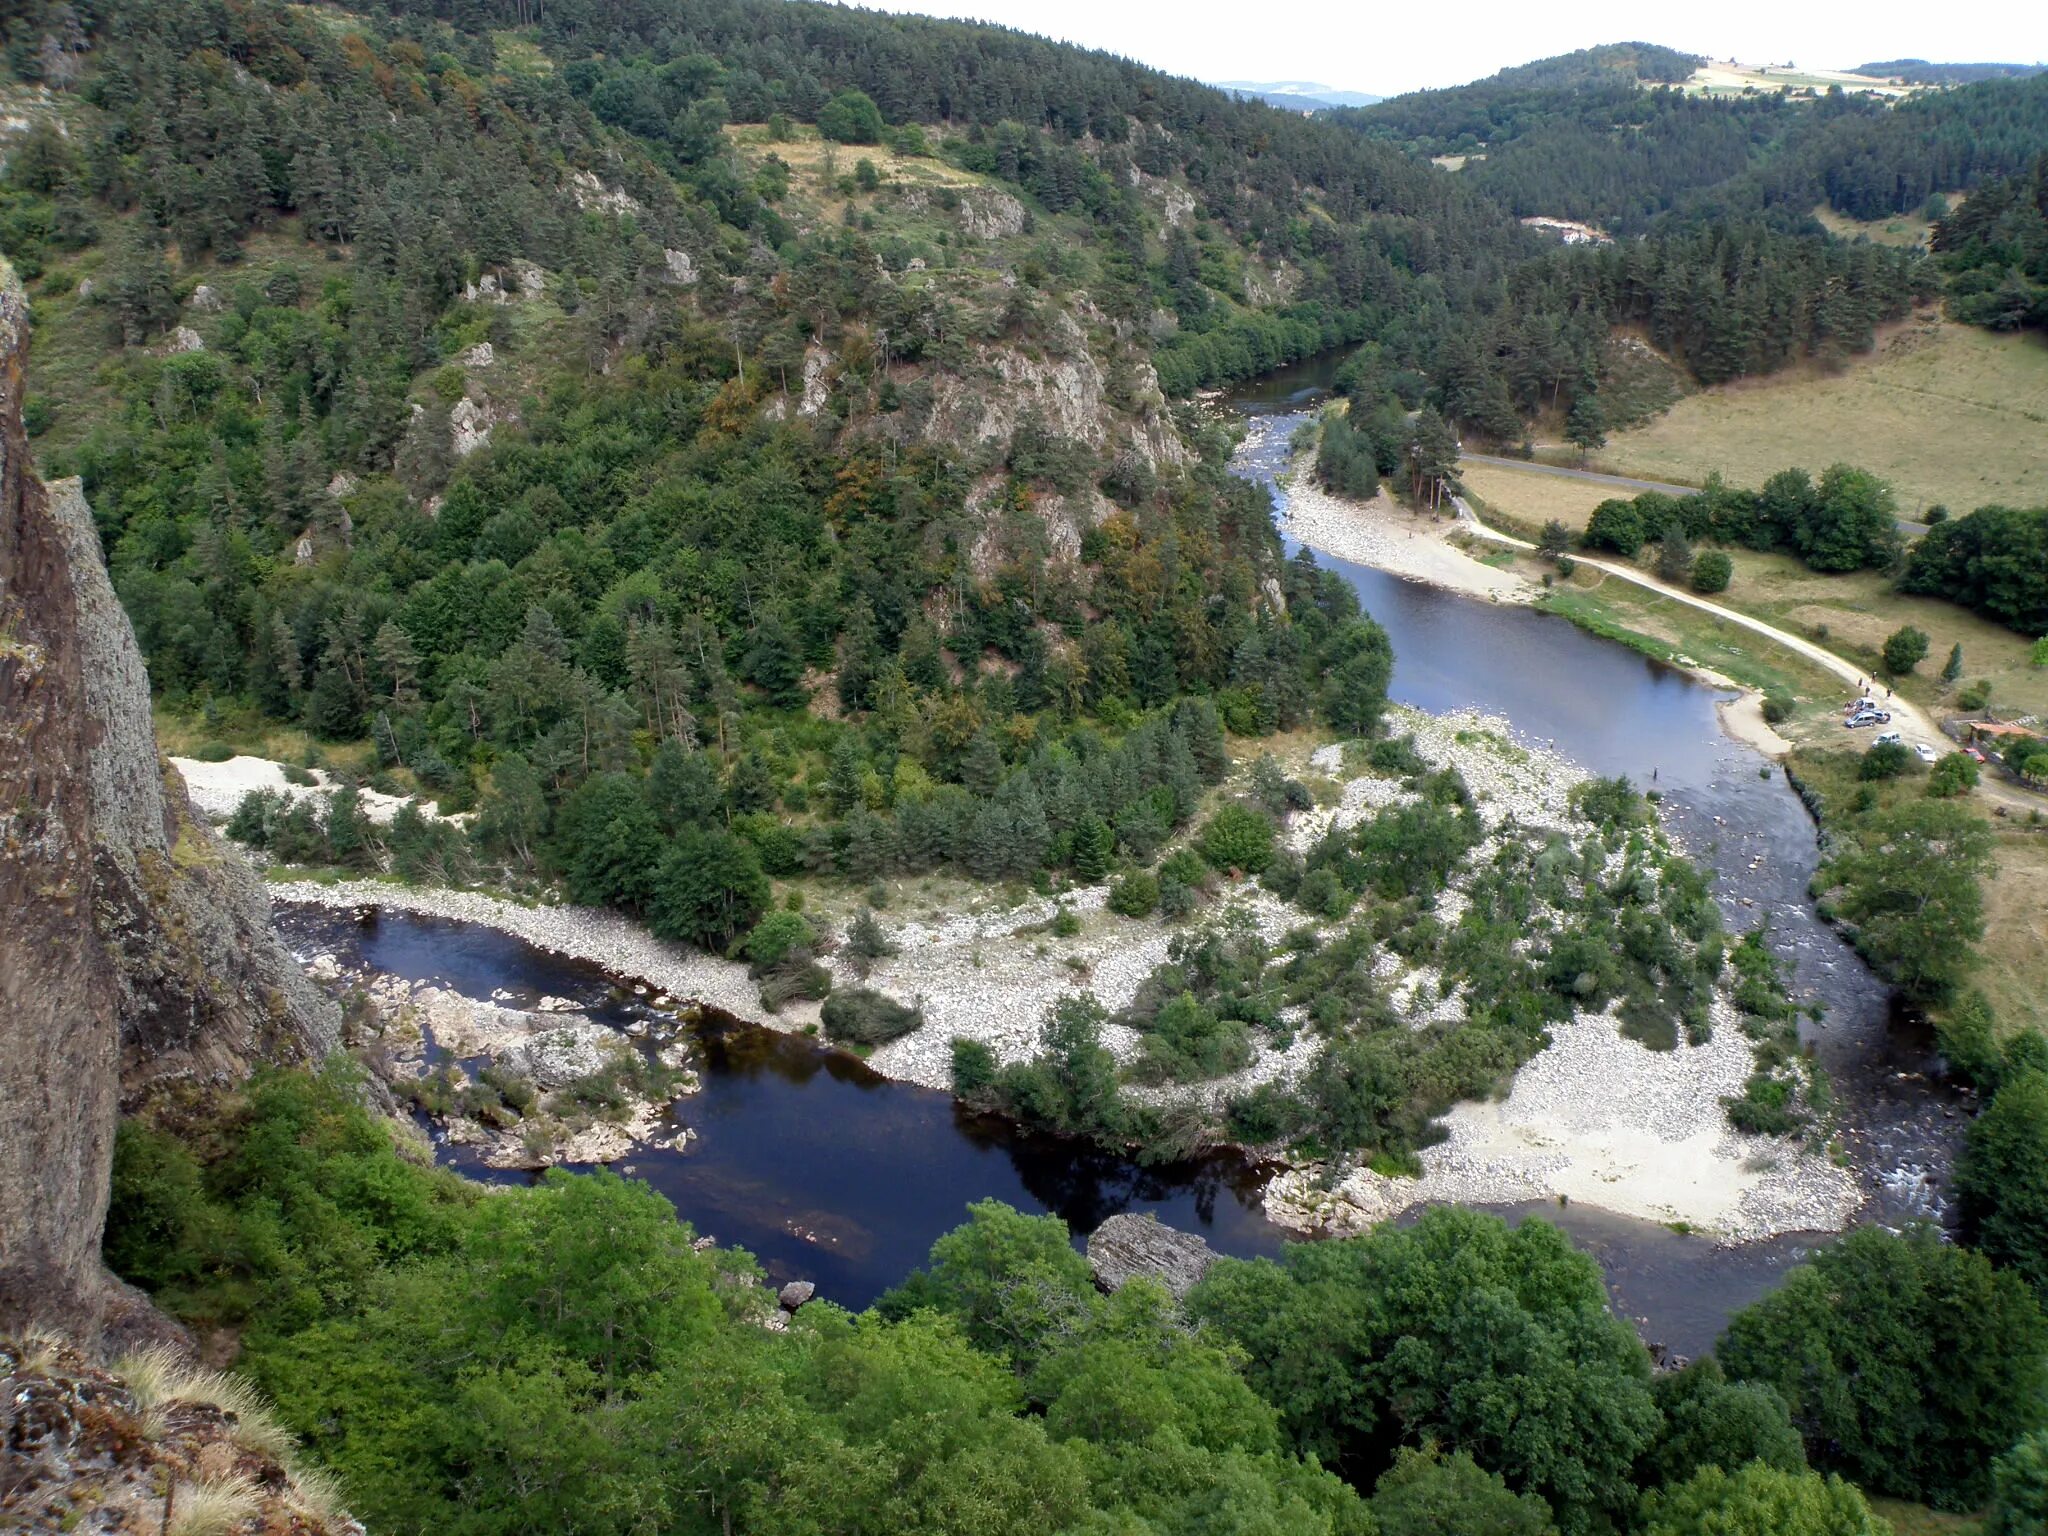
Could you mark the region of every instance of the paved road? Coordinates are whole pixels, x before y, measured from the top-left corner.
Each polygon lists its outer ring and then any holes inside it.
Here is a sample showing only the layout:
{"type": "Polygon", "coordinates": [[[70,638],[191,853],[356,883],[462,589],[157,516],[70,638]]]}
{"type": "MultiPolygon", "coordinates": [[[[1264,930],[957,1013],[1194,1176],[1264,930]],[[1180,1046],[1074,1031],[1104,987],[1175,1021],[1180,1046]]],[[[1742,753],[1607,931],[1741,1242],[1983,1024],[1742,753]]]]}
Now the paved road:
{"type": "MultiPolygon", "coordinates": [[[[1676,497],[1692,496],[1698,493],[1698,487],[1639,479],[1506,457],[1468,452],[1461,452],[1463,461],[1553,477],[1569,479],[1636,492],[1657,492],[1676,497]]],[[[1896,523],[1900,530],[1910,536],[1916,537],[1927,532],[1927,525],[1898,517],[1896,523]]]]}

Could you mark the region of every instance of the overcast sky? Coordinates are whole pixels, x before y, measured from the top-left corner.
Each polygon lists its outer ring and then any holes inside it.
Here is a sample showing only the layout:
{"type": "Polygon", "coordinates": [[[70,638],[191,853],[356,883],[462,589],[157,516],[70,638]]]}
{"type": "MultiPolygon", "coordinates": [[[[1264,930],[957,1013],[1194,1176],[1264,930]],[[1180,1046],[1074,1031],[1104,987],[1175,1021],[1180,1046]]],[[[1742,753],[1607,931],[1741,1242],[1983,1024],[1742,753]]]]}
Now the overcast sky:
{"type": "Polygon", "coordinates": [[[1720,0],[1708,6],[1656,7],[1620,0],[1583,0],[1569,5],[1364,3],[1359,0],[1297,0],[1285,6],[1220,0],[865,0],[880,9],[986,20],[1125,55],[1169,71],[1202,79],[1299,80],[1384,95],[1466,82],[1510,65],[1599,43],[1636,39],[1747,63],[1793,62],[1810,67],[1842,68],[1880,59],[1919,57],[1945,61],[2039,61],[2048,57],[2048,7],[2037,0],[1993,0],[1990,4],[1931,6],[1924,0],[1833,0],[1720,0]]]}

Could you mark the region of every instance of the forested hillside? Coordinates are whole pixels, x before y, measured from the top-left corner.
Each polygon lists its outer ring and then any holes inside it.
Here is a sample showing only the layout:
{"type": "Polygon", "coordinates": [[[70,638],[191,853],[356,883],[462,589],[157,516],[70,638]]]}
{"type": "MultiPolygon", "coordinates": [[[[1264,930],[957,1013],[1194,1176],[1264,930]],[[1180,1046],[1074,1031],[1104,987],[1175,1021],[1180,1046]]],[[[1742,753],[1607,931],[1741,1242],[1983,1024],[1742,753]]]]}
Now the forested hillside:
{"type": "Polygon", "coordinates": [[[1682,226],[1737,216],[1795,232],[1823,202],[1854,219],[1873,219],[1918,208],[1936,193],[1951,194],[2022,170],[2048,141],[2048,77],[1995,77],[1890,103],[1881,97],[1834,94],[1815,102],[1780,95],[1712,99],[1637,83],[1681,77],[1601,67],[1596,49],[1454,89],[1404,96],[1340,117],[1369,136],[1407,144],[1422,154],[1473,156],[1460,174],[1518,214],[1578,218],[1629,234],[1651,229],[1662,214],[1682,226]]]}
{"type": "MultiPolygon", "coordinates": [[[[1220,722],[1241,733],[1370,719],[1387,665],[1375,632],[1308,576],[1287,576],[1257,496],[1220,473],[1220,444],[1164,399],[1372,335],[1381,413],[1425,402],[1467,428],[1512,441],[1523,414],[1597,390],[1611,326],[1636,323],[1708,381],[1861,346],[1924,289],[1908,257],[1739,230],[1592,253],[1544,245],[1479,192],[1395,147],[1112,59],[990,29],[779,3],[563,6],[525,13],[405,7],[382,23],[332,9],[155,0],[86,19],[62,4],[13,18],[6,38],[29,122],[10,147],[0,242],[32,281],[43,332],[27,419],[51,471],[81,473],[161,695],[207,721],[291,723],[328,742],[367,738],[388,781],[480,809],[483,854],[649,914],[703,869],[858,867],[874,860],[860,816],[881,813],[895,860],[1013,876],[1068,863],[1099,824],[1143,851],[1193,808],[1182,757],[1220,722]],[[1191,695],[1205,702],[1115,772],[1081,721],[1119,732],[1191,695]],[[706,829],[687,865],[660,878],[641,826],[706,829]],[[636,855],[613,868],[592,852],[604,830],[636,855]]],[[[672,915],[666,927],[724,943],[744,903],[707,925],[672,915]]],[[[1392,473],[1412,448],[1390,436],[1375,449],[1392,473]]],[[[465,856],[429,827],[429,857],[465,856]]]]}

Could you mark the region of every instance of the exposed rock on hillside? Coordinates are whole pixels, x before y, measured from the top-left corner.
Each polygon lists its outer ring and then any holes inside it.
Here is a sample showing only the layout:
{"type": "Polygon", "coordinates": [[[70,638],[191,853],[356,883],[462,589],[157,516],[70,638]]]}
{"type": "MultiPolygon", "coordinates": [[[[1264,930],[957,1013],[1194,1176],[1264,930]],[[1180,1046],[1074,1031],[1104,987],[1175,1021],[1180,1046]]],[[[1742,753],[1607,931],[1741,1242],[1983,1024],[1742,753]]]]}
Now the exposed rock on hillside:
{"type": "Polygon", "coordinates": [[[268,931],[268,903],[251,870],[192,813],[179,780],[160,763],[153,736],[146,677],[132,630],[103,568],[90,511],[75,479],[46,487],[31,473],[20,416],[27,305],[13,272],[0,262],[0,916],[0,1212],[0,1317],[28,1314],[82,1328],[98,1327],[110,1302],[126,1314],[135,1303],[103,1276],[98,1258],[117,1105],[171,1076],[218,1082],[241,1076],[253,1061],[317,1059],[335,1044],[339,1015],[312,989],[268,931]]]}
{"type": "Polygon", "coordinates": [[[266,1532],[276,1536],[361,1536],[363,1527],[341,1509],[331,1483],[290,1468],[290,1443],[243,1384],[211,1372],[182,1369],[163,1352],[145,1352],[113,1371],[98,1368],[69,1346],[47,1338],[0,1339],[0,1507],[11,1530],[44,1532],[198,1530],[266,1532]]]}

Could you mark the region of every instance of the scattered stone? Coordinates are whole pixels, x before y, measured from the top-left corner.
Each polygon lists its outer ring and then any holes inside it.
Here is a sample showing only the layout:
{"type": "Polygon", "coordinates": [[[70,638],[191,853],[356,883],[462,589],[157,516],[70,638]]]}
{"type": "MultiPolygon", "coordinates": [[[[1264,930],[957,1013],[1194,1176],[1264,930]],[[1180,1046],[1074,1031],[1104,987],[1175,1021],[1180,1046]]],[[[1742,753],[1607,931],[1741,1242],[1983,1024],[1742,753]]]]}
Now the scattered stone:
{"type": "Polygon", "coordinates": [[[482,341],[471,346],[462,353],[457,360],[462,366],[470,368],[483,368],[493,366],[495,359],[494,348],[490,342],[482,341]]]}
{"type": "Polygon", "coordinates": [[[198,332],[189,327],[181,325],[174,329],[159,350],[162,355],[169,356],[205,351],[205,344],[198,332]]]}
{"type": "Polygon", "coordinates": [[[216,313],[226,308],[226,299],[218,290],[207,284],[200,284],[193,292],[189,301],[191,307],[196,311],[202,313],[216,313]]]}
{"type": "Polygon", "coordinates": [[[688,252],[665,247],[664,253],[667,281],[680,286],[689,286],[695,284],[698,275],[693,259],[688,252]]]}

